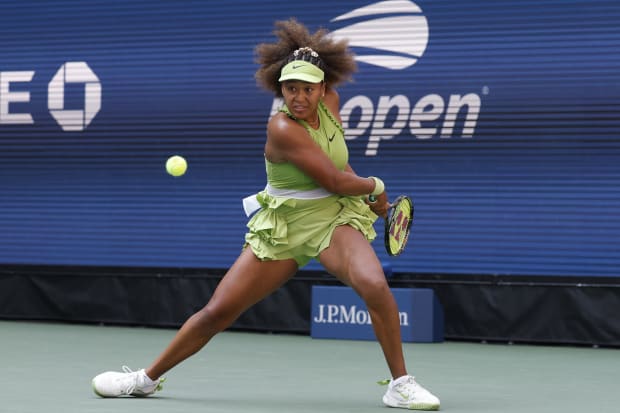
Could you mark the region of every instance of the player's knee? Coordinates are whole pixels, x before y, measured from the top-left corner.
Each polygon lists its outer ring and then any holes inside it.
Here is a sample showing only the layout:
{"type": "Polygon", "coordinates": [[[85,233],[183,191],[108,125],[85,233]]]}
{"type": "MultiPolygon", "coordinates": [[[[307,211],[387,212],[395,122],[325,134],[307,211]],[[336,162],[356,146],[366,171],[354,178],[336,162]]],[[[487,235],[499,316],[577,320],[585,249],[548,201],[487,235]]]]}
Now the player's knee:
{"type": "Polygon", "coordinates": [[[372,276],[370,277],[366,277],[360,280],[356,288],[363,300],[367,302],[375,302],[383,300],[387,296],[391,294],[388,283],[383,276],[372,276]]]}
{"type": "Polygon", "coordinates": [[[217,333],[222,331],[229,327],[235,321],[235,316],[217,304],[213,304],[209,303],[197,313],[195,315],[202,330],[211,334],[217,333]]]}

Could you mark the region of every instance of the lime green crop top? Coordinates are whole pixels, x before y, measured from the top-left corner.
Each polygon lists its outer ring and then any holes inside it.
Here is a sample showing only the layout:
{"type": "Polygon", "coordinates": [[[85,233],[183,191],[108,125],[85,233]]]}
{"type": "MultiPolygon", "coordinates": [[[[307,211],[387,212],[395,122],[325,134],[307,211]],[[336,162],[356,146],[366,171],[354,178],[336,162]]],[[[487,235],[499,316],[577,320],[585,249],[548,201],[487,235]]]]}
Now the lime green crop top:
{"type": "MultiPolygon", "coordinates": [[[[323,150],[333,162],[338,169],[343,170],[348,162],[348,151],[344,137],[344,129],[321,100],[318,107],[318,112],[320,123],[319,129],[313,129],[304,120],[296,119],[285,105],[280,110],[288,115],[291,119],[295,120],[305,128],[313,139],[323,150]]],[[[267,180],[270,185],[276,188],[302,190],[309,190],[318,188],[319,186],[314,180],[299,169],[293,164],[288,162],[280,163],[273,163],[265,159],[266,165],[267,180]]]]}

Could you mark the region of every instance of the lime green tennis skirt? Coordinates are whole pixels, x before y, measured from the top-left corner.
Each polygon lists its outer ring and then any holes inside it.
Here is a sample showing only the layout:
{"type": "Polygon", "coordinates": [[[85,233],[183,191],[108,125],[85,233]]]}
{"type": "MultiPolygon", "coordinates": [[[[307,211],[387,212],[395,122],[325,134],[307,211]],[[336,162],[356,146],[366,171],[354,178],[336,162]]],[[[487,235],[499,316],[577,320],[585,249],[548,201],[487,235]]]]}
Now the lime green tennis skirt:
{"type": "Polygon", "coordinates": [[[309,200],[304,200],[270,196],[264,191],[257,194],[257,199],[262,208],[249,220],[247,226],[249,230],[245,236],[246,246],[250,246],[257,257],[262,260],[281,260],[294,258],[300,268],[314,258],[318,257],[319,253],[329,246],[334,229],[338,226],[347,224],[358,230],[371,242],[376,236],[373,225],[377,217],[366,204],[361,197],[333,195],[325,198],[309,200]]]}

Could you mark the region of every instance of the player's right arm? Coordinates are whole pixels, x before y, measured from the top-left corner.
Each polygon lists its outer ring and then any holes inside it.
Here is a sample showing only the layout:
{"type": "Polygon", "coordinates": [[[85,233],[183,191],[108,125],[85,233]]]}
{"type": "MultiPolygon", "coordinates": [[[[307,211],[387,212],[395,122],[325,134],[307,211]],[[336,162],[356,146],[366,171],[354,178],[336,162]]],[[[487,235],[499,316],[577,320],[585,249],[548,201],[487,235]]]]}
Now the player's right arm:
{"type": "Polygon", "coordinates": [[[353,173],[339,170],[331,160],[313,140],[303,126],[291,119],[285,113],[278,113],[272,117],[268,124],[267,131],[267,142],[265,146],[265,155],[269,161],[274,163],[289,162],[296,166],[321,186],[330,192],[342,195],[365,195],[371,193],[375,187],[375,181],[370,178],[360,177],[353,173]]]}

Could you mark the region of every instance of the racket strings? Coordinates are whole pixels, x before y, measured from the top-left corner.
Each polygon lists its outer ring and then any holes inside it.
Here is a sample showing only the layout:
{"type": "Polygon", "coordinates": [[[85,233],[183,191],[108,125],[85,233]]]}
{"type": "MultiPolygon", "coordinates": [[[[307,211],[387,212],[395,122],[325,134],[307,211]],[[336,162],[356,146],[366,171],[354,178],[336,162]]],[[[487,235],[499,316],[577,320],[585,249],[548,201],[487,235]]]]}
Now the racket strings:
{"type": "Polygon", "coordinates": [[[386,229],[386,244],[387,252],[393,256],[398,255],[403,251],[408,239],[411,224],[413,216],[413,205],[411,201],[408,197],[403,196],[398,198],[392,207],[387,221],[388,225],[386,229]]]}

